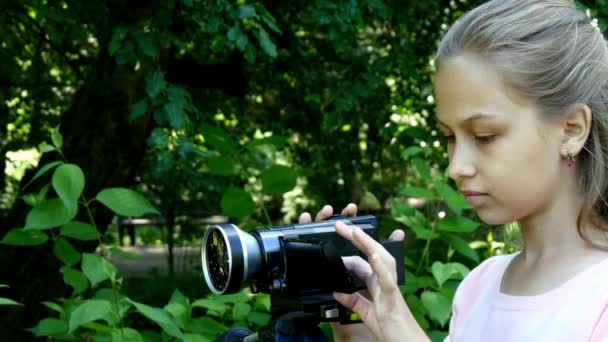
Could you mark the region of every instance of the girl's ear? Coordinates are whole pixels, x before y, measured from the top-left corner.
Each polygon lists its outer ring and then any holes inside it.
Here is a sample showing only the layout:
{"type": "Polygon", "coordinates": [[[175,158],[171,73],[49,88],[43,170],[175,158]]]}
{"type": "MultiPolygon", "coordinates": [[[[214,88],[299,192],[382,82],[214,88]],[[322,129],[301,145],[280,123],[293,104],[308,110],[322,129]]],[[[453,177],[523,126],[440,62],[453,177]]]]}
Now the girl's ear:
{"type": "Polygon", "coordinates": [[[574,155],[577,155],[582,149],[590,133],[591,128],[592,114],[589,107],[585,104],[577,104],[570,110],[566,116],[562,119],[561,124],[562,143],[561,150],[564,155],[569,151],[574,155]]]}

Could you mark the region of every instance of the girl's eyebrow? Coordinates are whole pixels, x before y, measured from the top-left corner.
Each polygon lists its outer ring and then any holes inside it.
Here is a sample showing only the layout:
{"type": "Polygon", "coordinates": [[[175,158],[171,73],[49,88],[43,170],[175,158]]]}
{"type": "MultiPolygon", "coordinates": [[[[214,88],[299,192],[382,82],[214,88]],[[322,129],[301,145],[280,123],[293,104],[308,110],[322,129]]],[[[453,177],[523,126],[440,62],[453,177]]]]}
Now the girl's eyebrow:
{"type": "MultiPolygon", "coordinates": [[[[499,116],[495,114],[481,113],[477,113],[467,118],[462,120],[459,125],[459,126],[463,126],[470,125],[473,121],[481,119],[489,119],[498,117],[499,116]]],[[[438,123],[443,126],[446,127],[450,127],[441,121],[441,120],[437,119],[438,123]]]]}

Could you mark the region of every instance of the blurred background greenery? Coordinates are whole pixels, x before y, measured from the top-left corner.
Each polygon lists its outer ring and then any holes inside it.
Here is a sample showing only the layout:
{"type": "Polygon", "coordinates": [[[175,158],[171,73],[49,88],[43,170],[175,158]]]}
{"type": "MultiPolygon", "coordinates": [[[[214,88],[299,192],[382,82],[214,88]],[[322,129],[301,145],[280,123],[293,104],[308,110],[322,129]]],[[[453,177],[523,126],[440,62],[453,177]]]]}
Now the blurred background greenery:
{"type": "MultiPolygon", "coordinates": [[[[103,188],[126,187],[142,192],[162,214],[134,222],[92,202],[91,211],[102,239],[73,245],[80,252],[92,252],[102,246],[126,245],[123,249],[140,257],[136,259],[110,258],[124,278],[122,293],[138,302],[157,307],[174,300],[205,298],[200,324],[218,328],[193,330],[209,337],[233,324],[242,323],[242,311],[217,309],[223,299],[209,297],[201,277],[198,247],[207,224],[232,221],[245,229],[294,222],[302,211],[315,212],[326,203],[339,210],[350,202],[358,203],[361,214],[377,214],[383,237],[398,226],[406,230],[407,285],[401,291],[419,322],[435,341],[446,335],[453,291],[467,272],[488,256],[511,252],[518,244],[517,226],[491,227],[480,223],[446,176],[447,157],[444,144],[435,126],[432,59],[440,37],[459,16],[483,1],[448,0],[420,1],[370,0],[258,1],[199,0],[101,1],[11,0],[0,2],[0,156],[5,160],[0,187],[0,238],[10,230],[23,227],[28,209],[27,194],[38,194],[48,177],[35,174],[58,158],[57,153],[47,152],[51,129],[57,126],[63,135],[62,158],[81,167],[86,179],[85,198],[91,198],[103,188]]],[[[94,290],[75,295],[58,272],[62,262],[53,256],[51,243],[30,247],[16,247],[5,242],[0,251],[0,282],[11,285],[1,293],[26,305],[22,307],[0,308],[0,327],[15,340],[34,338],[22,329],[32,327],[52,312],[41,301],[93,297],[94,290]]],[[[605,28],[608,11],[604,0],[579,2],[605,28]]],[[[141,317],[128,322],[146,339],[163,330],[141,317]]],[[[86,334],[61,338],[83,338],[86,334]]]]}

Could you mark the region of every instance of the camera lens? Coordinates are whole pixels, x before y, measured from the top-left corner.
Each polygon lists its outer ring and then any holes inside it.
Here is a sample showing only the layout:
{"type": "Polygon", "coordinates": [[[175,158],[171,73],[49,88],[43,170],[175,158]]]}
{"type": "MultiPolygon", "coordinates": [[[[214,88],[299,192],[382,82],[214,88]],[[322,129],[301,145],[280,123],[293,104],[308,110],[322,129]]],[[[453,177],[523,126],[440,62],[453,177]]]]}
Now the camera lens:
{"type": "Polygon", "coordinates": [[[257,239],[252,235],[242,231],[233,224],[223,224],[210,227],[207,231],[203,239],[201,257],[203,274],[208,287],[215,294],[221,294],[236,293],[248,284],[251,279],[256,276],[262,266],[263,260],[260,246],[257,239]]]}
{"type": "Polygon", "coordinates": [[[220,231],[218,230],[213,230],[210,235],[206,243],[206,247],[208,258],[207,260],[209,273],[213,284],[218,291],[222,292],[226,289],[229,277],[230,268],[229,261],[228,247],[220,231]]]}

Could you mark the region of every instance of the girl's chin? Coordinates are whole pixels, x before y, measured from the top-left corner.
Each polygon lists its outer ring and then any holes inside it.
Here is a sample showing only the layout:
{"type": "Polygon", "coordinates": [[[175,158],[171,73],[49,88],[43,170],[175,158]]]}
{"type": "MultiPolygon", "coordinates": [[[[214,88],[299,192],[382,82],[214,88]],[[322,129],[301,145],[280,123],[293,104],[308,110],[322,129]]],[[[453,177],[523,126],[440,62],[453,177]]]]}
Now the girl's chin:
{"type": "Polygon", "coordinates": [[[477,215],[480,220],[489,225],[501,225],[513,222],[516,218],[510,215],[505,215],[502,213],[492,212],[491,210],[483,209],[477,209],[477,215]]]}

